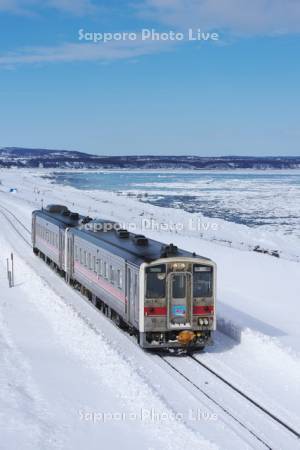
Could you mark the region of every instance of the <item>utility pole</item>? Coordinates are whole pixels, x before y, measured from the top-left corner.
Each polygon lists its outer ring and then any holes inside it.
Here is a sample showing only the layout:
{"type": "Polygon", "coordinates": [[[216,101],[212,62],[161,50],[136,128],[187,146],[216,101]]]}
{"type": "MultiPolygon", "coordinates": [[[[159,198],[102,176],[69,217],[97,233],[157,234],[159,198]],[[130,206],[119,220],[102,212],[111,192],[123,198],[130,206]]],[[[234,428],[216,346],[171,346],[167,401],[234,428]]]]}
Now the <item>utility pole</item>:
{"type": "Polygon", "coordinates": [[[8,257],[7,259],[7,276],[9,285],[9,289],[10,288],[14,287],[14,257],[12,252],[11,254],[11,259],[10,257],[11,263],[11,269],[10,266],[10,262],[8,257]]]}
{"type": "Polygon", "coordinates": [[[14,286],[14,256],[12,252],[11,253],[11,278],[12,286],[14,286]]]}

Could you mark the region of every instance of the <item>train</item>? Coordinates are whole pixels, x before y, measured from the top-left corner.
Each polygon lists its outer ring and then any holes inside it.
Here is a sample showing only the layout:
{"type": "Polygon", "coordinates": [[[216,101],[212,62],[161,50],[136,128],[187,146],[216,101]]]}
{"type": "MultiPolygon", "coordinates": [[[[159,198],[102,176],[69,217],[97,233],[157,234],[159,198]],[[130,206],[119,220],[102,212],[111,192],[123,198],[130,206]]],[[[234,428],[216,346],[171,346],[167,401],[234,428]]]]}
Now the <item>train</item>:
{"type": "Polygon", "coordinates": [[[172,243],[167,245],[163,243],[129,231],[116,222],[102,219],[94,219],[69,210],[67,206],[51,204],[46,207],[32,212],[32,245],[34,254],[41,258],[64,278],[66,282],[82,293],[101,311],[123,329],[136,336],[138,344],[144,349],[160,349],[172,352],[203,350],[206,345],[212,344],[213,333],[216,328],[216,264],[210,259],[181,249],[172,243]]]}

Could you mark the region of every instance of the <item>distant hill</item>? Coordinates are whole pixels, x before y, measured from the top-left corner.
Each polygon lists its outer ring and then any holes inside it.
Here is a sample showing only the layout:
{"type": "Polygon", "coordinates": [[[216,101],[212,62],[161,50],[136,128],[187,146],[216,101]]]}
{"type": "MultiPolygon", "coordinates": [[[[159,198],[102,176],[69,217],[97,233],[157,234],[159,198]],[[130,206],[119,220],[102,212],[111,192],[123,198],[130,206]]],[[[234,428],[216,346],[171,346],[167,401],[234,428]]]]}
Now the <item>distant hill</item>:
{"type": "Polygon", "coordinates": [[[261,170],[272,169],[293,169],[300,168],[300,157],[252,157],[234,156],[212,157],[190,156],[155,156],[151,155],[123,156],[101,156],[75,151],[44,149],[38,149],[11,147],[0,148],[0,167],[6,167],[35,168],[39,167],[50,168],[81,168],[95,169],[99,168],[110,169],[163,169],[167,168],[176,169],[207,169],[229,170],[236,169],[257,169],[261,170]]]}

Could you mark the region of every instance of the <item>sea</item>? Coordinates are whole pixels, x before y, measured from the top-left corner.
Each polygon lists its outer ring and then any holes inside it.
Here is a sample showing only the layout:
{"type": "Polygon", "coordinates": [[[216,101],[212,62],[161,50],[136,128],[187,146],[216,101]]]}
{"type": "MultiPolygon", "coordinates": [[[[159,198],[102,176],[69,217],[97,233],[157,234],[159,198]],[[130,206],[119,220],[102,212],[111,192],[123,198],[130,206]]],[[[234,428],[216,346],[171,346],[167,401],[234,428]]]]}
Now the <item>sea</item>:
{"type": "Polygon", "coordinates": [[[84,190],[102,190],[115,192],[124,195],[135,197],[140,201],[163,207],[181,209],[193,213],[200,213],[205,217],[222,219],[247,226],[294,236],[300,238],[300,171],[253,171],[249,172],[235,171],[228,172],[224,171],[215,172],[211,171],[125,170],[107,170],[94,172],[88,171],[76,172],[72,171],[60,172],[53,172],[52,177],[54,182],[84,190]]]}

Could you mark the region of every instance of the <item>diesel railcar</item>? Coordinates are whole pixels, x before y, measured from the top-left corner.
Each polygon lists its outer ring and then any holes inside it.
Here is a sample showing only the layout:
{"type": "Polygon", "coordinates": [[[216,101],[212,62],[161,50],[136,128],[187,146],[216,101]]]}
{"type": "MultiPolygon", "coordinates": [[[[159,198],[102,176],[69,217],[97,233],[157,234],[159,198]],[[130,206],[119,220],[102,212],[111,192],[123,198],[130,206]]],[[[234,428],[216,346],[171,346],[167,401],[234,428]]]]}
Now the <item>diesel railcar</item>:
{"type": "Polygon", "coordinates": [[[95,220],[70,211],[65,205],[49,205],[49,207],[32,212],[32,237],[33,251],[65,277],[66,281],[86,295],[93,303],[120,326],[135,334],[141,347],[151,349],[168,349],[172,351],[191,349],[201,349],[212,341],[212,333],[216,327],[216,265],[212,260],[178,248],[174,244],[167,245],[123,229],[115,222],[109,222],[102,220],[95,220]]]}

